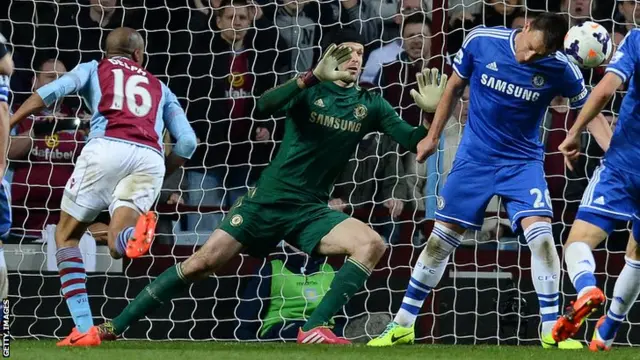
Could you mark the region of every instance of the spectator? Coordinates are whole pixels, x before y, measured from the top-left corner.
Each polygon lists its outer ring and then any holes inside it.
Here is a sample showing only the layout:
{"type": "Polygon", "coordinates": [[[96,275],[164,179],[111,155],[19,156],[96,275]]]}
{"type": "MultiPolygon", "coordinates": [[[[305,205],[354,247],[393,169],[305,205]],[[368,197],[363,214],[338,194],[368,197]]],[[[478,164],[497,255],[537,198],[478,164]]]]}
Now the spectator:
{"type": "Polygon", "coordinates": [[[462,45],[463,40],[469,31],[476,26],[486,26],[488,27],[501,26],[507,27],[512,25],[514,19],[520,15],[519,10],[526,9],[522,4],[522,0],[488,0],[485,6],[476,13],[471,12],[478,9],[475,7],[471,8],[469,12],[466,11],[462,14],[458,13],[453,17],[450,18],[450,22],[451,28],[447,35],[448,46],[447,50],[449,54],[454,54],[459,50],[462,45]]]}
{"type": "Polygon", "coordinates": [[[88,6],[77,2],[44,2],[36,8],[39,25],[35,33],[36,48],[49,50],[54,49],[59,52],[59,59],[66,64],[75,64],[92,60],[100,60],[103,56],[104,43],[108,32],[120,26],[126,26],[138,29],[142,24],[139,18],[139,11],[127,9],[121,5],[121,0],[90,0],[88,6]]]}
{"type": "Polygon", "coordinates": [[[617,0],[617,8],[622,17],[620,26],[622,34],[625,35],[629,31],[639,26],[640,24],[640,5],[637,1],[631,0],[617,0]]]}
{"type": "MultiPolygon", "coordinates": [[[[417,87],[416,74],[425,68],[437,66],[437,59],[431,57],[431,24],[427,17],[420,13],[416,13],[405,19],[402,30],[403,44],[403,50],[393,62],[383,65],[376,82],[380,85],[383,97],[392,105],[403,119],[413,126],[420,125],[427,114],[423,114],[410,95],[409,89],[417,87]]],[[[427,170],[427,163],[418,164],[415,160],[415,155],[404,149],[400,149],[401,157],[407,177],[406,179],[411,198],[419,200],[414,207],[419,210],[425,210],[424,199],[426,195],[425,190],[427,170]]],[[[450,73],[448,66],[444,71],[450,73]]]]}
{"type": "MultiPolygon", "coordinates": [[[[273,254],[257,275],[253,276],[243,292],[243,298],[238,310],[238,317],[240,324],[235,337],[241,340],[268,340],[295,341],[299,330],[311,313],[315,310],[329,288],[336,270],[326,262],[326,257],[311,257],[288,245],[283,242],[282,253],[273,254]]],[[[333,319],[329,325],[336,325],[333,319]]],[[[335,334],[341,334],[340,330],[335,334]]]]}
{"type": "Polygon", "coordinates": [[[390,216],[360,218],[366,222],[372,222],[383,225],[373,227],[380,227],[379,232],[388,243],[396,243],[398,232],[394,232],[392,219],[397,219],[402,212],[409,197],[403,164],[398,157],[397,145],[389,136],[372,133],[365,136],[361,141],[354,156],[349,162],[342,173],[338,178],[329,205],[337,210],[346,211],[349,204],[354,210],[363,209],[384,209],[390,216]]]}
{"type": "MultiPolygon", "coordinates": [[[[33,117],[19,124],[15,131],[20,135],[12,137],[8,156],[14,169],[13,182],[11,187],[13,220],[12,236],[39,238],[45,225],[58,223],[60,213],[60,204],[66,183],[73,171],[73,165],[84,144],[85,136],[81,131],[76,131],[78,124],[73,111],[63,104],[57,103],[33,117]]],[[[61,62],[54,59],[47,59],[39,67],[33,79],[34,90],[53,81],[61,74],[66,73],[66,68],[61,62]]]]}
{"type": "MultiPolygon", "coordinates": [[[[385,26],[384,34],[388,36],[391,42],[380,48],[377,48],[372,51],[367,60],[361,76],[360,82],[375,85],[376,76],[383,64],[394,61],[402,50],[402,41],[400,31],[389,31],[385,26]]],[[[363,37],[366,44],[370,44],[380,39],[383,32],[383,24],[382,20],[371,6],[366,3],[362,3],[362,19],[369,19],[363,27],[364,31],[363,37]]],[[[393,18],[396,25],[401,25],[406,18],[417,12],[425,13],[427,8],[425,3],[418,0],[398,0],[397,5],[397,12],[393,18]]],[[[357,1],[350,0],[342,2],[342,5],[346,11],[346,23],[359,28],[360,24],[356,21],[359,17],[357,1]]]]}
{"type": "MultiPolygon", "coordinates": [[[[156,240],[158,243],[171,244],[175,243],[174,233],[178,232],[174,230],[180,230],[179,221],[174,221],[173,217],[178,211],[177,206],[185,204],[182,194],[185,189],[185,182],[181,180],[185,178],[184,168],[179,168],[167,177],[164,180],[158,200],[158,208],[159,216],[156,228],[156,240]]],[[[164,143],[165,157],[168,157],[172,151],[172,146],[169,133],[165,130],[164,143]]]]}
{"type": "Polygon", "coordinates": [[[293,0],[280,0],[275,13],[275,25],[278,29],[280,35],[284,41],[285,46],[284,55],[287,60],[279,70],[280,82],[284,82],[299,73],[309,70],[319,55],[319,42],[322,33],[328,32],[331,25],[335,23],[330,4],[293,0]]]}
{"type": "Polygon", "coordinates": [[[561,0],[560,12],[567,13],[569,17],[569,27],[588,20],[592,20],[590,16],[596,5],[596,1],[586,0],[561,0]]]}
{"type": "MultiPolygon", "coordinates": [[[[216,33],[204,31],[193,34],[193,41],[178,60],[172,63],[172,73],[176,75],[171,84],[179,90],[184,89],[188,99],[187,114],[200,141],[200,145],[187,165],[188,205],[229,208],[235,200],[245,192],[258,174],[259,167],[267,163],[273,148],[265,142],[271,138],[273,125],[266,121],[256,121],[253,117],[254,102],[262,93],[276,84],[275,69],[277,50],[274,46],[276,39],[263,37],[261,33],[250,27],[251,19],[250,6],[246,0],[221,0],[221,8],[214,15],[216,33]]],[[[217,214],[211,214],[211,210],[199,209],[199,214],[187,216],[187,229],[208,233],[214,229],[222,217],[217,214]]]]}

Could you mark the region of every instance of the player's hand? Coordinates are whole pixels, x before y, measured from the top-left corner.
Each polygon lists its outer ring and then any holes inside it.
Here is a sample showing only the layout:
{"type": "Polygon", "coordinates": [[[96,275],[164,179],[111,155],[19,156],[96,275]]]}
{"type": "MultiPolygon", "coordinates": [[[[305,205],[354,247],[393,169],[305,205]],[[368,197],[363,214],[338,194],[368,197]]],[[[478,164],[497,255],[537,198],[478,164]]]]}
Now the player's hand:
{"type": "Polygon", "coordinates": [[[263,127],[258,127],[256,130],[256,140],[259,141],[266,141],[270,139],[270,133],[268,129],[263,127]]]}
{"type": "Polygon", "coordinates": [[[419,163],[423,163],[426,159],[436,151],[438,146],[438,140],[434,141],[426,137],[420,141],[417,145],[416,159],[419,163]]]}
{"type": "Polygon", "coordinates": [[[184,204],[184,200],[182,198],[179,193],[172,193],[167,201],[167,204],[184,204]]]}
{"type": "Polygon", "coordinates": [[[558,150],[563,154],[565,161],[566,166],[572,171],[574,171],[573,164],[579,157],[580,153],[580,134],[572,135],[573,134],[568,134],[564,141],[559,145],[558,150]]]}
{"type": "Polygon", "coordinates": [[[382,205],[389,209],[389,213],[392,218],[396,218],[401,215],[404,206],[404,202],[398,199],[387,199],[382,205]]]}
{"type": "Polygon", "coordinates": [[[339,211],[344,211],[347,205],[342,199],[338,198],[334,198],[330,200],[328,204],[331,209],[339,211]]]}
{"type": "Polygon", "coordinates": [[[410,94],[413,98],[416,104],[423,110],[430,113],[434,113],[443,94],[447,83],[448,77],[445,73],[439,76],[439,71],[436,67],[431,69],[425,69],[420,73],[416,74],[416,78],[418,87],[418,92],[414,89],[410,90],[410,94]]]}
{"type": "Polygon", "coordinates": [[[312,73],[321,81],[334,81],[341,80],[347,82],[356,81],[353,75],[347,71],[343,71],[337,70],[338,66],[351,59],[352,48],[344,46],[338,47],[334,44],[331,44],[326,50],[318,63],[312,73]]]}

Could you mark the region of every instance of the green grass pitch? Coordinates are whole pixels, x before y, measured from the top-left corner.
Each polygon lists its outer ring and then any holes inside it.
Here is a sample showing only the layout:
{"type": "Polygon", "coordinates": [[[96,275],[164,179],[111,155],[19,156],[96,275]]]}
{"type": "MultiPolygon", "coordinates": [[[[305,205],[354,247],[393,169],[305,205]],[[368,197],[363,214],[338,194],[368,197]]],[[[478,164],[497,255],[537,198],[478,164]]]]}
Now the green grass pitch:
{"type": "Polygon", "coordinates": [[[340,360],[406,360],[410,359],[429,360],[474,360],[478,359],[497,360],[562,360],[573,359],[577,360],[600,359],[640,359],[640,348],[618,347],[607,353],[592,353],[585,349],[578,351],[545,350],[540,347],[530,346],[479,346],[423,345],[404,346],[389,348],[369,348],[362,345],[344,346],[313,345],[301,346],[294,344],[260,344],[209,342],[161,342],[139,341],[119,341],[105,344],[96,348],[57,348],[54,341],[14,340],[11,344],[11,359],[34,359],[111,360],[185,360],[189,359],[234,360],[308,360],[317,359],[340,360]]]}

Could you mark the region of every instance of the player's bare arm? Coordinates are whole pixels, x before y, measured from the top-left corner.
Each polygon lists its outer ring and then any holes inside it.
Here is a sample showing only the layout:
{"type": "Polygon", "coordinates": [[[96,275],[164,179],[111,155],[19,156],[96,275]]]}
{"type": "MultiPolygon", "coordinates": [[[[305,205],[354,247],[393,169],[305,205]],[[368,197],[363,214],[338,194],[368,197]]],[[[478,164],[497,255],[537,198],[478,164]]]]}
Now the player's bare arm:
{"type": "Polygon", "coordinates": [[[620,86],[623,80],[617,75],[613,73],[607,73],[604,77],[593,90],[584,106],[579,114],[575,123],[569,131],[566,138],[558,148],[563,154],[570,169],[573,170],[572,162],[578,158],[580,146],[580,135],[585,128],[592,120],[598,116],[606,104],[620,86]]]}
{"type": "Polygon", "coordinates": [[[610,125],[605,116],[601,113],[595,117],[593,121],[589,122],[586,127],[589,132],[595,139],[597,143],[604,152],[608,150],[613,133],[610,125]]]}
{"type": "Polygon", "coordinates": [[[434,118],[428,133],[426,137],[418,144],[416,161],[423,162],[436,150],[439,139],[444,127],[452,113],[457,102],[463,94],[467,81],[454,72],[449,80],[437,106],[434,118]]]}
{"type": "Polygon", "coordinates": [[[19,108],[11,117],[10,124],[10,129],[24,120],[24,119],[33,114],[42,111],[46,106],[41,96],[37,93],[33,93],[19,108]]]}

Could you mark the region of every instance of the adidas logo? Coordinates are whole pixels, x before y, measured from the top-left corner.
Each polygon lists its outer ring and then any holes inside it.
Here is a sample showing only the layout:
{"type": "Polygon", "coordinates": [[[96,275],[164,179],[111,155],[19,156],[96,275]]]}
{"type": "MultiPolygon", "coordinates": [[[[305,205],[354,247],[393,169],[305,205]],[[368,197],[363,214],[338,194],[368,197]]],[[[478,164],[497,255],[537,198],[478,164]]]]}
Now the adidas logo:
{"type": "Polygon", "coordinates": [[[485,67],[487,68],[494,71],[498,71],[498,68],[496,62],[493,62],[489,64],[485,67]]]}
{"type": "Polygon", "coordinates": [[[605,200],[603,196],[601,196],[596,199],[595,199],[593,203],[599,205],[605,205],[605,200]]]}
{"type": "Polygon", "coordinates": [[[324,108],[325,106],[323,101],[320,97],[319,99],[317,99],[314,103],[316,106],[324,108]]]}

